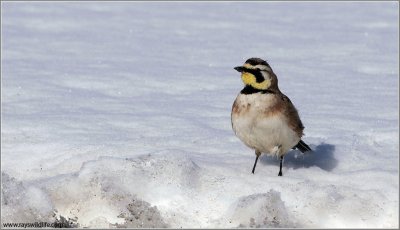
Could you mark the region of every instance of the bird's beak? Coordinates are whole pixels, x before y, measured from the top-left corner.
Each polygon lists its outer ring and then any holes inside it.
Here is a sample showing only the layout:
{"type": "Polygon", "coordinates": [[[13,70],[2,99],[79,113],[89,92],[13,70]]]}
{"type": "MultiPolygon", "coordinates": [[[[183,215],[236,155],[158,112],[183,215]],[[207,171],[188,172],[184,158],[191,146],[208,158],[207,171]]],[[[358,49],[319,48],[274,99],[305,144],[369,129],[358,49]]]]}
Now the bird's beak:
{"type": "Polygon", "coordinates": [[[238,67],[233,68],[239,72],[243,72],[244,68],[245,67],[240,66],[236,66],[238,67]]]}

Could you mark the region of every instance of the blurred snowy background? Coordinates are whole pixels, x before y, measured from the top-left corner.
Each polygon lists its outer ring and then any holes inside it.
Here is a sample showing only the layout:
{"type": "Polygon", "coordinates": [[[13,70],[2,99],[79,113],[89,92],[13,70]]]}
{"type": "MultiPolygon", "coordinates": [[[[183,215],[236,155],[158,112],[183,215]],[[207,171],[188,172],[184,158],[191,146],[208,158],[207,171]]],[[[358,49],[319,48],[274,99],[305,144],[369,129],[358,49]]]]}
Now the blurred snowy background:
{"type": "Polygon", "coordinates": [[[2,222],[52,222],[68,218],[73,227],[227,227],[398,227],[399,94],[399,3],[392,2],[148,2],[1,2],[2,40],[1,56],[2,97],[1,158],[2,188],[1,192],[2,222]],[[282,178],[278,176],[278,159],[263,156],[253,176],[251,170],[255,155],[231,131],[230,112],[233,101],[243,86],[239,75],[233,68],[252,56],[267,59],[278,76],[280,88],[295,104],[306,128],[304,140],[316,151],[305,156],[296,151],[290,152],[285,159],[282,178]]]}

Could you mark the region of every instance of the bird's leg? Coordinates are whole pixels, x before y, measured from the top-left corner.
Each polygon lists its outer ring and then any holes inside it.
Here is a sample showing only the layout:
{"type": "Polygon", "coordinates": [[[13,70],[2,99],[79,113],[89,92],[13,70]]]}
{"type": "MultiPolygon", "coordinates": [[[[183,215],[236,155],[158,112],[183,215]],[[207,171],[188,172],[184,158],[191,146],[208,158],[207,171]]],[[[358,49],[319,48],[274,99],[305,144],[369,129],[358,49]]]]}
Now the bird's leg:
{"type": "Polygon", "coordinates": [[[261,152],[257,150],[255,150],[256,157],[255,161],[252,171],[253,175],[254,173],[258,159],[261,154],[261,152]]]}
{"type": "Polygon", "coordinates": [[[280,170],[278,174],[278,176],[282,176],[282,166],[283,156],[281,156],[280,159],[280,170]]]}

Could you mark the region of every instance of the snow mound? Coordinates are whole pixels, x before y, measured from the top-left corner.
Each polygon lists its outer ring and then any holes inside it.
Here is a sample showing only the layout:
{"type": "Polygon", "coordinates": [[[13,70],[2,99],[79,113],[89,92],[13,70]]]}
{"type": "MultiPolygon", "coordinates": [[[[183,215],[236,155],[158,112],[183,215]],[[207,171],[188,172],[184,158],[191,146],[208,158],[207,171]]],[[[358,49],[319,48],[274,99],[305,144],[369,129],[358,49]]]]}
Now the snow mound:
{"type": "Polygon", "coordinates": [[[157,153],[131,158],[101,157],[96,160],[85,162],[78,172],[54,177],[49,179],[31,182],[37,186],[27,186],[3,173],[2,196],[2,204],[8,215],[2,215],[3,222],[13,222],[42,221],[64,223],[68,220],[72,226],[105,228],[114,227],[132,227],[155,228],[168,227],[157,207],[151,204],[158,204],[169,207],[171,201],[190,195],[191,191],[198,182],[198,173],[199,167],[184,153],[168,151],[157,153]]]}
{"type": "Polygon", "coordinates": [[[124,227],[125,228],[167,228],[168,226],[164,221],[157,207],[153,207],[147,202],[141,200],[133,199],[132,203],[128,204],[127,208],[129,212],[128,214],[122,213],[119,217],[125,218],[125,224],[117,225],[118,228],[124,227]]]}
{"type": "Polygon", "coordinates": [[[26,185],[22,182],[17,180],[6,173],[2,172],[1,176],[2,182],[2,193],[1,197],[2,211],[2,223],[29,223],[42,222],[53,223],[57,227],[78,227],[74,219],[64,217],[60,215],[57,215],[57,210],[55,210],[51,201],[49,198],[48,194],[38,187],[26,185]]]}
{"type": "Polygon", "coordinates": [[[2,209],[2,222],[36,222],[39,220],[43,221],[52,222],[53,218],[52,206],[50,201],[47,195],[43,193],[43,191],[38,188],[34,186],[26,186],[21,182],[10,176],[6,173],[2,172],[1,176],[2,178],[2,193],[1,197],[2,209]]]}
{"type": "Polygon", "coordinates": [[[303,224],[303,227],[320,226],[323,228],[345,228],[349,226],[356,228],[362,228],[366,226],[373,228],[392,227],[390,221],[395,215],[396,210],[391,208],[385,201],[386,199],[384,195],[377,191],[373,190],[363,192],[357,188],[347,189],[339,188],[334,185],[329,185],[321,187],[315,184],[309,184],[310,188],[306,190],[308,194],[301,194],[308,201],[302,205],[301,210],[295,207],[296,217],[297,220],[302,220],[303,224]],[[320,218],[309,218],[309,216],[317,216],[320,218]],[[375,200],[371,199],[371,197],[378,198],[375,200]],[[385,214],[384,210],[387,210],[385,214]]]}
{"type": "Polygon", "coordinates": [[[266,193],[254,194],[247,196],[241,197],[236,204],[232,214],[230,222],[237,225],[241,228],[260,228],[295,227],[291,221],[284,203],[281,198],[280,193],[272,189],[266,193]]]}
{"type": "Polygon", "coordinates": [[[136,158],[127,159],[132,167],[131,173],[133,173],[141,178],[144,176],[153,181],[166,185],[174,184],[178,187],[194,187],[198,184],[199,170],[199,166],[191,160],[189,156],[185,153],[177,150],[169,150],[153,154],[150,154],[136,158]]]}

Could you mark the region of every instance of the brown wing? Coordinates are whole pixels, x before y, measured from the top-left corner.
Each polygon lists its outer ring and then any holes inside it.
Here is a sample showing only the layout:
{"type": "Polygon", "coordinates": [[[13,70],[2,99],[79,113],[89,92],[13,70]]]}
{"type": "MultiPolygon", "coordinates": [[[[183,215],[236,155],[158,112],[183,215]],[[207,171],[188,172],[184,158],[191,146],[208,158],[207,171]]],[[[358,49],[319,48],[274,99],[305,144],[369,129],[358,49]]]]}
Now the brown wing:
{"type": "Polygon", "coordinates": [[[290,100],[286,95],[282,94],[281,93],[281,97],[285,104],[284,112],[286,117],[288,118],[288,121],[289,127],[293,130],[301,137],[303,136],[303,133],[304,127],[301,121],[297,110],[290,100]]]}

